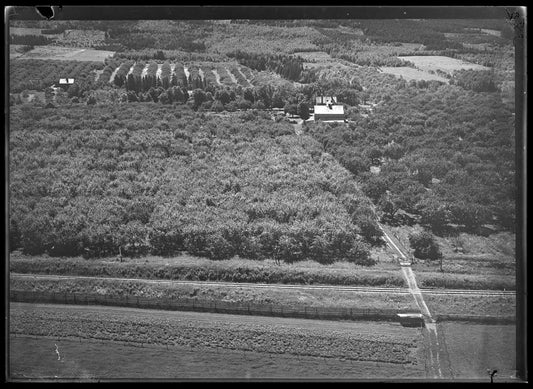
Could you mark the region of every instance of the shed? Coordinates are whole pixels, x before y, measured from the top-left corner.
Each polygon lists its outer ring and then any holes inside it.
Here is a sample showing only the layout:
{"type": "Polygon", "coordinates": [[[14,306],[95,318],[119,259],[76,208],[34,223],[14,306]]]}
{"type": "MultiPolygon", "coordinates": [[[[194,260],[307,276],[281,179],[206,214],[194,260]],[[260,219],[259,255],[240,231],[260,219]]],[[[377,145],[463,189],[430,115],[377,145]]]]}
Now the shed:
{"type": "Polygon", "coordinates": [[[402,326],[409,327],[423,327],[424,325],[424,319],[422,314],[418,313],[398,313],[397,315],[400,323],[402,326]]]}

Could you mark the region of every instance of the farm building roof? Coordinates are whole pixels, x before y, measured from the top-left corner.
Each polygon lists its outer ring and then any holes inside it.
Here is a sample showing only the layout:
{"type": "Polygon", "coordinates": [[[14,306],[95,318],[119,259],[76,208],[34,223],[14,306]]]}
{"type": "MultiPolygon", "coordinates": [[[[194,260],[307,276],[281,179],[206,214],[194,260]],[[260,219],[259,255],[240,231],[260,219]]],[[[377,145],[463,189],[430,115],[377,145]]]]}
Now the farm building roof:
{"type": "Polygon", "coordinates": [[[327,105],[315,105],[314,108],[314,112],[315,114],[326,115],[330,114],[331,115],[343,115],[344,113],[344,106],[342,105],[332,105],[330,109],[327,105]]]}

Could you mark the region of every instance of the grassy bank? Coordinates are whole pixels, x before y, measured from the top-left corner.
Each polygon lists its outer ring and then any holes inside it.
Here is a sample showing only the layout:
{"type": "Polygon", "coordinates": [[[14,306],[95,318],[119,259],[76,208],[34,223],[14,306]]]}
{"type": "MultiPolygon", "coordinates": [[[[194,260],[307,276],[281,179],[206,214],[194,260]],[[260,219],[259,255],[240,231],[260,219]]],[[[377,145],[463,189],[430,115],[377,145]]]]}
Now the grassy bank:
{"type": "Polygon", "coordinates": [[[11,276],[10,289],[19,291],[48,292],[72,295],[95,294],[114,298],[137,297],[176,301],[184,300],[188,301],[195,300],[199,302],[211,301],[246,304],[271,305],[298,308],[306,307],[313,308],[328,308],[335,307],[390,311],[398,311],[417,310],[414,300],[410,294],[387,294],[323,289],[319,290],[305,289],[282,289],[258,288],[251,285],[234,286],[220,285],[191,285],[165,282],[157,283],[142,280],[88,279],[69,280],[65,279],[58,280],[48,279],[24,279],[11,276]]]}
{"type": "MultiPolygon", "coordinates": [[[[111,299],[133,299],[137,297],[159,301],[191,302],[195,300],[198,304],[209,302],[249,305],[282,307],[304,309],[322,308],[329,309],[333,307],[349,309],[388,312],[419,311],[412,296],[408,294],[361,292],[326,289],[317,290],[302,288],[281,289],[267,288],[259,288],[252,285],[243,284],[238,286],[220,285],[192,285],[166,282],[156,283],[144,280],[86,279],[68,280],[40,279],[29,279],[12,276],[10,282],[11,290],[44,293],[56,293],[60,295],[77,296],[82,302],[84,295],[97,295],[111,299]]],[[[440,295],[425,293],[424,298],[433,316],[445,321],[467,319],[474,317],[487,317],[495,319],[512,319],[515,315],[515,296],[465,295],[440,295]]]]}
{"type": "Polygon", "coordinates": [[[516,313],[516,300],[515,296],[465,295],[460,295],[456,294],[450,295],[436,295],[424,293],[424,299],[432,315],[443,320],[465,318],[469,316],[486,316],[494,318],[513,318],[516,313]]]}
{"type": "Polygon", "coordinates": [[[305,261],[293,264],[276,264],[273,260],[253,261],[236,258],[222,261],[216,261],[184,255],[171,258],[156,257],[130,258],[120,262],[114,258],[86,260],[82,258],[56,258],[41,256],[32,257],[15,254],[10,257],[10,271],[20,273],[95,276],[129,278],[204,281],[218,281],[252,283],[293,284],[323,284],[336,285],[401,287],[406,286],[402,274],[389,263],[372,270],[350,263],[335,263],[331,265],[324,265],[311,261],[305,261]]]}
{"type": "Polygon", "coordinates": [[[515,290],[516,285],[514,276],[481,275],[465,274],[452,274],[436,272],[425,272],[414,269],[419,288],[451,289],[491,290],[515,290]]]}

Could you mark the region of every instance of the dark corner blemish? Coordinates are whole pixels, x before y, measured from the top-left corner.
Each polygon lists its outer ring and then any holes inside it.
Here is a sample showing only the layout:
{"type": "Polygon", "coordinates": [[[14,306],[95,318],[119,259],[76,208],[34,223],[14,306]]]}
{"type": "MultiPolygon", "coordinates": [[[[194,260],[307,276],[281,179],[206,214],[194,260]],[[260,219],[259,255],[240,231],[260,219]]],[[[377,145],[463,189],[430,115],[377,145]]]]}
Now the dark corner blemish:
{"type": "MultiPolygon", "coordinates": [[[[38,14],[42,17],[48,20],[50,20],[54,18],[55,14],[54,7],[52,6],[35,6],[35,9],[38,14]]],[[[63,6],[58,6],[59,10],[61,10],[63,6]]]]}

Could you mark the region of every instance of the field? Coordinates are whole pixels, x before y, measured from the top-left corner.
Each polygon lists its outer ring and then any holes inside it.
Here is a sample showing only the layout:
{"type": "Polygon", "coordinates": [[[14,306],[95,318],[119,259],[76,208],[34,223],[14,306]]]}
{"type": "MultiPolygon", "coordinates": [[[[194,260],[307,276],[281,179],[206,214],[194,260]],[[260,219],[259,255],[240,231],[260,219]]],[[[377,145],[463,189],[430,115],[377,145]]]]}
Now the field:
{"type": "Polygon", "coordinates": [[[79,377],[80,372],[87,378],[139,377],[154,378],[190,378],[201,372],[202,378],[231,377],[275,377],[280,374],[286,377],[301,374],[305,377],[339,378],[412,377],[425,377],[421,330],[402,327],[398,324],[361,322],[351,323],[318,321],[314,320],[255,317],[200,313],[154,311],[120,308],[17,304],[11,304],[10,332],[17,335],[11,348],[12,373],[24,378],[40,376],[79,377]],[[168,366],[178,355],[193,371],[170,370],[168,366]],[[22,343],[38,345],[37,352],[41,353],[39,362],[25,353],[26,347],[16,348],[22,343]],[[239,372],[232,366],[239,353],[243,357],[239,372]],[[137,362],[140,358],[133,356],[133,360],[128,359],[134,352],[147,357],[142,365],[137,362]],[[63,355],[63,364],[58,364],[55,344],[63,355]],[[289,362],[282,370],[273,369],[284,361],[289,362]],[[323,369],[334,361],[338,367],[331,370],[323,369]],[[18,338],[23,335],[39,336],[39,340],[24,338],[18,338]],[[116,369],[106,367],[112,359],[116,369]],[[88,350],[89,354],[84,357],[80,350],[88,350]],[[313,371],[319,360],[322,367],[313,371]],[[85,360],[93,361],[84,365],[85,360]]]}
{"type": "Polygon", "coordinates": [[[57,60],[74,61],[104,62],[105,59],[113,56],[114,52],[112,51],[88,49],[89,48],[76,48],[56,46],[37,46],[32,50],[24,54],[21,58],[28,59],[57,60]]]}
{"type": "Polygon", "coordinates": [[[18,27],[10,27],[9,30],[9,34],[14,35],[40,35],[42,30],[41,28],[18,27]]]}
{"type": "Polygon", "coordinates": [[[336,61],[335,59],[331,57],[328,53],[321,51],[311,51],[309,52],[294,52],[293,55],[296,56],[300,57],[306,61],[310,63],[318,63],[322,64],[335,63],[336,61]]]}
{"type": "Polygon", "coordinates": [[[9,56],[10,60],[20,57],[26,52],[26,46],[24,45],[17,45],[11,44],[9,47],[9,56]]]}
{"type": "Polygon", "coordinates": [[[405,288],[400,294],[393,289],[389,295],[382,292],[345,290],[341,287],[337,288],[313,288],[304,286],[287,288],[273,286],[269,287],[258,287],[254,284],[243,283],[238,285],[203,281],[199,282],[171,282],[159,280],[136,280],[93,278],[89,277],[77,279],[59,278],[53,275],[36,278],[12,275],[10,281],[10,289],[18,291],[53,292],[60,294],[96,294],[109,297],[111,299],[137,296],[152,299],[168,299],[173,301],[186,300],[210,301],[259,305],[267,305],[300,308],[326,308],[330,307],[351,308],[358,310],[411,311],[417,310],[412,297],[405,288]]]}
{"type": "Polygon", "coordinates": [[[447,295],[438,293],[434,293],[424,291],[423,296],[426,303],[432,315],[438,318],[439,322],[447,321],[450,318],[460,319],[461,316],[485,316],[493,318],[498,318],[502,320],[511,321],[516,317],[516,295],[495,295],[485,294],[481,291],[477,295],[469,294],[451,294],[447,295]]]}
{"type": "Polygon", "coordinates": [[[315,39],[319,39],[321,34],[313,28],[305,27],[296,27],[288,29],[283,27],[252,25],[237,23],[239,24],[217,25],[213,25],[213,33],[205,41],[208,53],[220,53],[224,54],[238,50],[244,50],[248,52],[261,53],[285,53],[290,54],[294,52],[304,51],[319,50],[318,46],[312,42],[315,39]]]}
{"type": "Polygon", "coordinates": [[[443,333],[446,340],[446,346],[449,356],[451,374],[458,379],[477,379],[490,381],[486,370],[493,369],[499,370],[494,378],[494,383],[511,381],[515,378],[516,370],[515,325],[481,325],[469,323],[454,323],[450,322],[439,324],[439,331],[443,333]]]}
{"type": "Polygon", "coordinates": [[[30,89],[34,89],[40,93],[48,87],[54,85],[59,86],[59,78],[74,78],[78,84],[82,85],[86,83],[94,85],[93,72],[103,67],[103,63],[84,61],[50,60],[34,59],[30,60],[21,58],[11,63],[9,80],[10,84],[10,93],[16,93],[30,89]]]}
{"type": "Polygon", "coordinates": [[[407,81],[414,80],[424,80],[429,81],[433,80],[441,82],[448,83],[448,79],[444,77],[437,75],[429,73],[429,72],[409,67],[389,67],[383,66],[379,68],[382,72],[390,74],[406,79],[407,81]]]}
{"type": "MultiPolygon", "coordinates": [[[[111,277],[201,281],[217,281],[251,283],[256,282],[278,284],[310,284],[393,287],[404,287],[404,281],[396,263],[379,261],[375,269],[340,261],[328,265],[310,261],[302,261],[291,264],[282,262],[278,264],[272,259],[257,261],[241,258],[214,261],[204,258],[185,255],[166,257],[146,256],[142,258],[124,258],[119,262],[116,257],[86,260],[81,258],[58,258],[25,256],[15,252],[11,254],[10,271],[17,273],[24,273],[91,276],[107,276],[111,277]]],[[[392,261],[391,255],[388,261],[392,261]]]]}
{"type": "Polygon", "coordinates": [[[342,19],[277,20],[15,21],[10,31],[9,216],[9,283],[12,302],[9,311],[9,377],[22,380],[45,379],[199,378],[424,379],[435,377],[489,381],[487,369],[497,369],[496,382],[515,379],[516,251],[516,162],[514,87],[516,38],[507,20],[342,19]],[[336,96],[345,107],[346,120],[335,124],[306,120],[318,96],[336,96]],[[410,257],[419,295],[391,247],[384,243],[380,221],[410,257]],[[426,312],[422,299],[435,321],[424,328],[407,328],[394,321],[396,312],[426,312]],[[49,88],[66,77],[77,80],[71,87],[49,88]],[[410,235],[425,232],[424,238],[411,244],[410,235]]]}
{"type": "Polygon", "coordinates": [[[400,59],[412,62],[419,69],[423,71],[441,71],[450,74],[457,70],[469,69],[478,70],[489,70],[489,68],[484,66],[444,56],[401,56],[400,59]]]}
{"type": "Polygon", "coordinates": [[[12,380],[26,380],[32,377],[34,381],[47,380],[101,381],[116,379],[135,379],[139,380],[158,379],[194,379],[198,380],[219,379],[240,380],[270,378],[275,379],[371,379],[380,376],[386,370],[388,377],[409,378],[418,377],[419,373],[416,369],[402,365],[388,364],[377,362],[356,362],[340,359],[326,359],[314,357],[283,355],[273,356],[269,354],[228,350],[221,351],[203,350],[173,346],[170,350],[163,346],[150,346],[138,347],[111,341],[85,341],[81,343],[75,340],[56,339],[18,336],[10,338],[12,380]],[[58,362],[55,352],[55,344],[62,354],[62,359],[58,362]]]}

